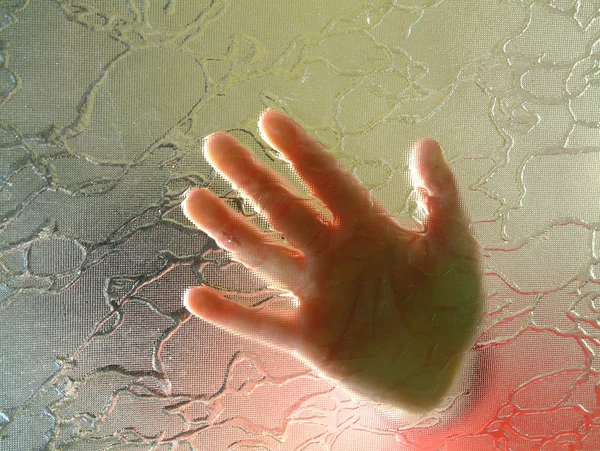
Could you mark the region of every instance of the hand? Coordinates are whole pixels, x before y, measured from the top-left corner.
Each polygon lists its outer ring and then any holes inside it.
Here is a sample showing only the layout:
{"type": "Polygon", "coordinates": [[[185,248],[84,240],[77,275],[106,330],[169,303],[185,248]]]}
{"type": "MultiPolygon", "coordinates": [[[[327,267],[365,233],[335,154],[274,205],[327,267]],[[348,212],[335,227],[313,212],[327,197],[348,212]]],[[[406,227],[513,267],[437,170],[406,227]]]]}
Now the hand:
{"type": "Polygon", "coordinates": [[[424,139],[416,145],[412,154],[411,171],[427,214],[423,233],[403,228],[333,156],[289,117],[268,109],[258,122],[263,138],[283,155],[332,214],[333,220],[327,220],[310,200],[297,195],[285,180],[257,163],[250,152],[232,137],[224,133],[211,134],[205,141],[205,156],[213,167],[254,203],[291,246],[270,238],[206,189],[194,189],[182,204],[187,217],[238,260],[280,288],[290,291],[299,301],[296,318],[290,319],[244,307],[222,296],[219,291],[206,286],[196,287],[186,292],[185,305],[193,314],[231,331],[296,352],[323,375],[336,380],[344,387],[357,394],[407,410],[422,411],[436,406],[449,388],[480,322],[483,302],[478,246],[469,231],[467,219],[461,209],[455,179],[436,142],[424,139]]]}

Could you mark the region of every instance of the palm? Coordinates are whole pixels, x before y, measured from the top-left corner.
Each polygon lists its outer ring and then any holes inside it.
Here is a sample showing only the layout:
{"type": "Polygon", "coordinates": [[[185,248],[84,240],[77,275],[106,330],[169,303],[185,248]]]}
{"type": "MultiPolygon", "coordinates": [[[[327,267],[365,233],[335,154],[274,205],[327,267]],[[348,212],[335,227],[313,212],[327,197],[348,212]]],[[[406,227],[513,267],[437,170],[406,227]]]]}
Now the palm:
{"type": "Polygon", "coordinates": [[[421,182],[419,187],[429,213],[425,233],[411,231],[398,225],[379,203],[371,199],[367,190],[336,164],[335,159],[288,118],[271,110],[262,117],[261,128],[268,142],[283,153],[333,214],[333,221],[325,221],[310,204],[292,193],[284,180],[256,165],[248,152],[228,135],[213,134],[206,149],[208,160],[263,210],[275,227],[287,237],[295,249],[270,241],[206,190],[196,190],[189,195],[184,206],[187,215],[202,229],[249,267],[295,295],[300,302],[296,321],[258,314],[224,298],[214,290],[202,286],[189,292],[186,302],[192,312],[212,322],[299,353],[326,376],[334,378],[357,393],[404,408],[420,410],[434,406],[445,393],[478,324],[481,310],[481,293],[477,245],[468,230],[467,221],[460,209],[454,179],[435,142],[423,141],[417,149],[414,167],[421,182]],[[256,336],[257,324],[262,334],[256,336]]]}

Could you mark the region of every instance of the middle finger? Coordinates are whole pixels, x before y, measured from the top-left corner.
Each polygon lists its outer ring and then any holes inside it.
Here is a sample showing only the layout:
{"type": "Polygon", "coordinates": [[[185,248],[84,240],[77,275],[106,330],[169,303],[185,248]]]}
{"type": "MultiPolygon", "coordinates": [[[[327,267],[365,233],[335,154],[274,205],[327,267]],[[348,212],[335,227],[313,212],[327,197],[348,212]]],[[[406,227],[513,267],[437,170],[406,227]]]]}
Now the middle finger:
{"type": "Polygon", "coordinates": [[[204,152],[206,158],[217,171],[231,182],[233,186],[246,194],[259,210],[264,212],[274,228],[283,234],[287,240],[304,251],[310,251],[323,248],[328,243],[331,230],[327,224],[319,218],[317,210],[311,205],[311,201],[293,194],[292,189],[285,179],[256,162],[250,151],[245,148],[232,136],[220,132],[210,135],[206,140],[204,152]]]}

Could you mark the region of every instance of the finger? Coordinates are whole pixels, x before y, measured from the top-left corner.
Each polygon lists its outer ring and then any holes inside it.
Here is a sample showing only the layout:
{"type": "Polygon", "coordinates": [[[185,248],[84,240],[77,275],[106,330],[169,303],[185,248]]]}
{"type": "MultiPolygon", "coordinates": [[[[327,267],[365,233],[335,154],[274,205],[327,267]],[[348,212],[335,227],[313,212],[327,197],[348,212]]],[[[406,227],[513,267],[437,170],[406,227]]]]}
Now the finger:
{"type": "Polygon", "coordinates": [[[284,246],[268,242],[268,236],[253,225],[242,215],[229,208],[222,200],[206,189],[195,189],[189,193],[182,205],[185,214],[195,225],[216,241],[220,247],[233,253],[234,258],[273,282],[281,288],[291,290],[301,283],[301,264],[303,257],[300,253],[284,246]]]}
{"type": "Polygon", "coordinates": [[[205,286],[190,288],[184,296],[185,307],[193,314],[210,322],[215,325],[223,327],[236,334],[270,344],[289,351],[297,349],[298,341],[298,335],[295,321],[274,314],[245,307],[224,297],[218,290],[205,286]]]}
{"type": "Polygon", "coordinates": [[[370,193],[352,174],[344,169],[334,155],[327,151],[324,145],[314,139],[297,123],[287,116],[268,108],[259,120],[259,127],[261,134],[270,146],[281,152],[307,184],[314,196],[322,200],[332,213],[343,221],[350,222],[360,217],[371,206],[370,193]]]}
{"type": "Polygon", "coordinates": [[[468,228],[468,221],[461,206],[457,183],[450,167],[444,158],[441,148],[434,140],[420,140],[414,147],[411,157],[410,168],[414,186],[422,196],[428,213],[425,223],[425,231],[434,241],[447,244],[452,240],[461,239],[467,234],[471,235],[468,228]]]}
{"type": "Polygon", "coordinates": [[[303,199],[292,193],[292,189],[283,178],[257,163],[250,152],[245,148],[234,138],[224,133],[216,133],[209,136],[205,145],[205,156],[214,168],[225,177],[232,182],[235,188],[246,194],[259,210],[266,213],[267,218],[276,229],[285,235],[286,239],[303,250],[309,252],[316,249],[320,249],[327,244],[330,234],[330,229],[319,217],[317,210],[312,206],[310,199],[303,199]]]}

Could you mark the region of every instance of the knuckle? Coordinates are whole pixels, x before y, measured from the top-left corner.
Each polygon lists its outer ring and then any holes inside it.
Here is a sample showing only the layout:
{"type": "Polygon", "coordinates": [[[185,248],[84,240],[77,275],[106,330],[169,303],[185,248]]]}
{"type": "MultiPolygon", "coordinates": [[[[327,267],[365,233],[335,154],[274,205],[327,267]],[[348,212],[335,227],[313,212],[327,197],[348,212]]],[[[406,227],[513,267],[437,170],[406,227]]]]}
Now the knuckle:
{"type": "Polygon", "coordinates": [[[310,249],[315,255],[317,255],[325,251],[329,247],[330,239],[329,228],[323,223],[323,227],[318,227],[314,229],[311,235],[307,241],[306,247],[310,249]]]}
{"type": "Polygon", "coordinates": [[[274,190],[271,190],[263,196],[263,207],[270,218],[274,218],[285,216],[290,211],[296,201],[292,196],[280,189],[274,190]]]}

